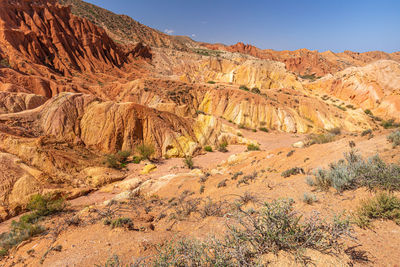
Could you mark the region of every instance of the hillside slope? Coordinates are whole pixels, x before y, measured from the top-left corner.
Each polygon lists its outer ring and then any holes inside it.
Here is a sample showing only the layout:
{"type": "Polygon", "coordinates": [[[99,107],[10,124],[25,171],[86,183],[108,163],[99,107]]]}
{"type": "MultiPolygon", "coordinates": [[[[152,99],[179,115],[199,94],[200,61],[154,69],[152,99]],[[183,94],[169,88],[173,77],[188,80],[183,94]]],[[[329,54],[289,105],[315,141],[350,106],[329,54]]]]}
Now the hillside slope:
{"type": "Polygon", "coordinates": [[[197,47],[196,43],[188,37],[171,36],[144,25],[125,15],[119,15],[97,6],[80,0],[57,0],[64,5],[70,5],[72,8],[72,13],[80,17],[85,18],[91,21],[95,24],[105,29],[109,36],[118,42],[125,44],[129,44],[135,42],[142,42],[150,46],[157,47],[161,47],[185,50],[191,47],[197,47]]]}

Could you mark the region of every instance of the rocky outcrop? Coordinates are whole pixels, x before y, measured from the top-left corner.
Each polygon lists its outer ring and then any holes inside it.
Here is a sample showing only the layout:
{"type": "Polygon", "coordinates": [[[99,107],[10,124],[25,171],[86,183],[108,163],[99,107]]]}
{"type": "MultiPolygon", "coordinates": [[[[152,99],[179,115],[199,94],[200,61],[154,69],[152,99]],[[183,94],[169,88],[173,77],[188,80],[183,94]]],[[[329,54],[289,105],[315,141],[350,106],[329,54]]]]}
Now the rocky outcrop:
{"type": "Polygon", "coordinates": [[[258,87],[261,91],[272,88],[294,88],[300,90],[302,89],[302,85],[295,75],[286,70],[284,64],[279,62],[260,60],[230,53],[222,54],[218,57],[202,56],[197,54],[174,51],[162,50],[154,50],[154,56],[153,61],[156,67],[156,71],[163,75],[170,75],[179,76],[181,80],[191,83],[211,81],[244,85],[250,88],[258,87]]]}
{"type": "Polygon", "coordinates": [[[45,97],[32,94],[19,93],[1,92],[0,90],[0,114],[7,113],[14,113],[30,109],[33,109],[43,104],[47,100],[45,97]]]}
{"type": "Polygon", "coordinates": [[[370,109],[376,115],[382,116],[384,118],[393,118],[400,119],[400,63],[388,60],[380,60],[363,67],[353,67],[337,73],[334,75],[329,75],[305,86],[310,89],[317,92],[329,94],[339,98],[363,109],[370,109]]]}

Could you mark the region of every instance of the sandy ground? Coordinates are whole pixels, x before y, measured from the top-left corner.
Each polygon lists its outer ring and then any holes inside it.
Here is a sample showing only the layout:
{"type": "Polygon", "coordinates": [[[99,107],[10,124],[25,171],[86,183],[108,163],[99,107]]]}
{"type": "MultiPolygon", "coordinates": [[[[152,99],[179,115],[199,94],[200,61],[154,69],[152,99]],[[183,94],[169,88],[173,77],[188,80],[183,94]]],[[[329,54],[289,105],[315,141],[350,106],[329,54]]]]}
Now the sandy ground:
{"type": "MultiPolygon", "coordinates": [[[[295,202],[295,208],[306,216],[316,210],[324,218],[330,219],[334,214],[352,215],[361,200],[371,197],[373,193],[363,188],[338,194],[333,190],[326,192],[318,192],[304,182],[307,175],[299,175],[283,178],[280,173],[292,167],[301,167],[308,173],[319,167],[325,167],[330,163],[342,158],[344,152],[349,151],[349,141],[355,141],[357,150],[364,156],[371,156],[378,153],[388,161],[395,162],[400,159],[399,149],[392,149],[386,140],[387,132],[376,132],[374,138],[348,136],[343,135],[335,142],[303,148],[292,148],[291,145],[305,137],[284,133],[269,133],[241,130],[246,138],[255,139],[260,143],[261,151],[246,152],[246,146],[230,145],[227,153],[213,152],[197,156],[193,159],[196,167],[206,172],[215,171],[204,184],[205,188],[204,193],[199,192],[200,185],[198,177],[175,178],[157,191],[156,198],[166,202],[181,195],[185,192],[193,192],[192,198],[211,198],[215,201],[225,201],[232,202],[246,192],[255,196],[259,203],[279,198],[292,198],[295,202]],[[231,180],[233,174],[240,171],[246,175],[257,171],[257,178],[253,183],[238,185],[238,180],[231,180]],[[311,205],[302,203],[303,193],[314,193],[319,201],[311,205]],[[238,160],[233,162],[226,161],[235,154],[238,160]],[[217,187],[223,179],[227,181],[225,187],[217,187]],[[292,156],[287,154],[294,149],[292,156]]],[[[96,213],[88,212],[86,206],[96,206],[120,193],[116,182],[112,190],[100,190],[70,201],[70,211],[53,218],[45,224],[53,231],[47,235],[21,244],[16,250],[11,252],[12,257],[0,262],[0,266],[37,266],[43,258],[43,266],[91,266],[103,264],[109,256],[117,254],[126,262],[131,262],[135,259],[150,255],[158,243],[181,236],[205,237],[211,234],[222,235],[227,220],[223,218],[191,216],[183,220],[173,221],[167,219],[153,220],[161,214],[171,212],[163,208],[163,204],[148,204],[153,202],[147,202],[135,205],[129,204],[118,210],[117,215],[130,217],[138,227],[142,227],[144,231],[128,231],[124,229],[111,229],[100,221],[88,223],[96,213]],[[78,214],[90,214],[82,225],[63,228],[67,219],[78,214]],[[43,257],[45,252],[56,245],[62,246],[61,252],[51,251],[43,257]],[[154,225],[155,229],[149,227],[149,223],[154,225]]],[[[358,246],[357,249],[365,252],[371,262],[354,263],[357,266],[397,266],[400,261],[400,227],[391,221],[375,221],[373,230],[354,229],[358,240],[345,241],[348,246],[358,246]]],[[[181,159],[168,159],[157,164],[157,170],[147,175],[138,174],[145,164],[132,164],[128,166],[129,176],[157,182],[159,178],[167,174],[184,174],[189,172],[181,159]]],[[[318,261],[317,266],[338,266],[347,264],[331,257],[317,256],[318,261]]],[[[7,229],[11,221],[0,223],[0,230],[7,229]]]]}

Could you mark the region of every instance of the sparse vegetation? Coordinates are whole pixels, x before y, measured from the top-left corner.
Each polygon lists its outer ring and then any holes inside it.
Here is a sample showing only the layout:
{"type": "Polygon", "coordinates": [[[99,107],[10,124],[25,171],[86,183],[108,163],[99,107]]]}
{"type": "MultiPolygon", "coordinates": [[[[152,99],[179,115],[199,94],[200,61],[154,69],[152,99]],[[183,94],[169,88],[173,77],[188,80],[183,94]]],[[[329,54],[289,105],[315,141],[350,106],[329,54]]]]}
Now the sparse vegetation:
{"type": "Polygon", "coordinates": [[[388,120],[384,120],[381,122],[381,126],[385,128],[386,129],[395,128],[400,127],[400,123],[396,123],[394,119],[390,119],[388,120]]]}
{"type": "Polygon", "coordinates": [[[123,217],[118,218],[113,220],[108,219],[104,220],[104,225],[109,225],[112,229],[116,228],[120,228],[122,227],[126,228],[130,230],[133,230],[134,226],[132,219],[123,217]]]}
{"type": "Polygon", "coordinates": [[[246,91],[249,91],[249,88],[248,87],[244,85],[240,85],[239,89],[246,91]]]}
{"type": "Polygon", "coordinates": [[[373,116],[373,114],[371,110],[367,109],[363,112],[365,112],[365,114],[372,116],[373,116]]]}
{"type": "Polygon", "coordinates": [[[220,143],[218,147],[218,151],[226,153],[227,151],[228,153],[227,145],[228,147],[228,145],[227,141],[224,141],[220,143]]]}
{"type": "Polygon", "coordinates": [[[387,164],[377,155],[365,160],[353,150],[352,151],[344,155],[345,158],[335,163],[331,163],[328,170],[323,169],[319,169],[314,172],[314,180],[312,184],[322,190],[327,190],[331,187],[333,187],[339,192],[346,190],[351,190],[359,187],[366,186],[370,189],[400,190],[400,166],[395,164],[387,164]]]}
{"type": "Polygon", "coordinates": [[[11,64],[10,64],[8,59],[6,58],[2,58],[0,61],[0,65],[4,66],[5,67],[11,68],[11,64]]]}
{"type": "Polygon", "coordinates": [[[205,145],[204,150],[208,152],[213,152],[213,150],[211,146],[206,146],[205,145]]]}
{"type": "Polygon", "coordinates": [[[213,81],[209,81],[206,83],[211,84],[215,84],[217,82],[213,81]]]}
{"type": "Polygon", "coordinates": [[[361,134],[361,136],[372,135],[372,130],[370,129],[366,129],[368,130],[364,130],[361,134]]]}
{"type": "Polygon", "coordinates": [[[186,156],[185,157],[183,160],[184,163],[187,168],[192,169],[194,168],[194,164],[192,156],[188,156],[190,155],[186,156]]]}
{"type": "Polygon", "coordinates": [[[306,79],[312,81],[314,81],[322,77],[317,76],[314,74],[307,74],[305,75],[301,75],[299,76],[303,79],[306,79]]]}
{"type": "Polygon", "coordinates": [[[227,179],[226,179],[222,180],[222,181],[218,183],[217,188],[226,187],[227,186],[226,181],[227,183],[227,179]]]}
{"type": "Polygon", "coordinates": [[[341,133],[341,129],[339,127],[335,127],[335,128],[330,129],[327,131],[331,134],[336,135],[340,135],[341,133]]]}
{"type": "Polygon", "coordinates": [[[298,167],[294,167],[294,168],[289,169],[281,173],[281,176],[285,178],[287,178],[293,175],[302,174],[304,174],[305,173],[303,169],[303,168],[298,167]]]}
{"type": "Polygon", "coordinates": [[[305,203],[310,205],[314,203],[315,202],[317,202],[317,197],[313,194],[308,193],[304,193],[303,196],[302,201],[305,203]]]}
{"type": "Polygon", "coordinates": [[[400,130],[397,130],[391,133],[391,134],[387,136],[387,140],[391,142],[393,147],[394,148],[400,145],[400,130]]]}
{"type": "Polygon", "coordinates": [[[138,152],[142,159],[145,159],[150,160],[152,155],[154,154],[155,150],[154,146],[149,144],[141,144],[136,147],[137,152],[138,152]]]}
{"type": "Polygon", "coordinates": [[[236,180],[240,175],[243,175],[243,172],[241,171],[234,173],[232,177],[231,178],[232,180],[236,180]]]}
{"type": "Polygon", "coordinates": [[[247,150],[250,151],[259,151],[260,149],[258,145],[254,144],[251,144],[247,145],[247,150]]]}
{"type": "Polygon", "coordinates": [[[10,232],[7,232],[0,235],[0,250],[2,255],[5,256],[11,248],[30,238],[38,235],[45,231],[45,229],[37,223],[41,218],[60,212],[65,208],[65,204],[63,198],[54,198],[50,195],[42,195],[38,194],[33,196],[28,204],[29,213],[20,217],[19,221],[12,221],[10,232]]]}
{"type": "Polygon", "coordinates": [[[315,144],[323,144],[331,142],[335,140],[335,135],[330,133],[326,133],[322,134],[312,134],[308,135],[305,142],[307,146],[309,146],[315,144]]]}
{"type": "Polygon", "coordinates": [[[265,127],[260,127],[259,130],[267,133],[270,131],[265,127]]]}
{"type": "Polygon", "coordinates": [[[251,89],[251,92],[256,94],[260,94],[261,92],[259,88],[255,87],[251,89]]]}
{"type": "Polygon", "coordinates": [[[182,239],[168,243],[161,248],[154,261],[154,266],[261,266],[268,263],[261,261],[263,255],[285,251],[291,253],[298,262],[305,263],[310,260],[303,254],[305,249],[312,249],[329,254],[341,248],[343,244],[339,241],[341,237],[352,235],[349,220],[335,217],[331,223],[327,223],[315,214],[304,220],[293,210],[293,200],[277,200],[270,203],[265,203],[261,209],[245,211],[239,208],[233,222],[229,224],[225,237],[221,239],[209,238],[204,241],[182,239]]]}
{"type": "Polygon", "coordinates": [[[355,221],[358,226],[362,228],[370,227],[371,222],[376,219],[393,220],[396,224],[400,225],[400,199],[392,194],[386,192],[382,192],[377,194],[374,198],[367,200],[362,201],[360,206],[357,210],[355,214],[355,221]]]}

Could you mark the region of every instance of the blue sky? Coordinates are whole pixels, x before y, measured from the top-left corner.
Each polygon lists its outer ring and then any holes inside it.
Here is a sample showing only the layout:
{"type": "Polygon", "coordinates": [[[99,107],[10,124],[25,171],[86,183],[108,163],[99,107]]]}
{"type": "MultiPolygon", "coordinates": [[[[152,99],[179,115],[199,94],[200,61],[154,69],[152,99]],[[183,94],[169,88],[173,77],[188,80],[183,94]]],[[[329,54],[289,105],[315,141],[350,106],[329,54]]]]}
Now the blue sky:
{"type": "Polygon", "coordinates": [[[347,50],[362,52],[376,50],[388,52],[400,51],[400,0],[338,0],[334,1],[322,0],[241,0],[111,0],[85,0],[119,14],[125,14],[142,23],[153,28],[176,35],[187,35],[198,41],[214,43],[234,44],[240,42],[249,43],[264,49],[268,48],[278,50],[293,50],[301,48],[307,48],[312,50],[341,52],[347,50]]]}

